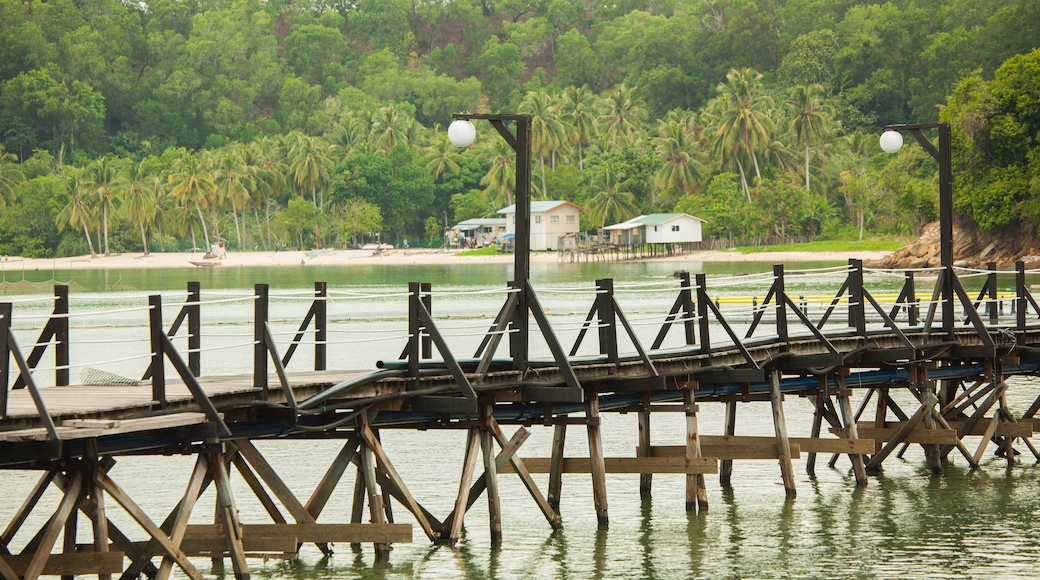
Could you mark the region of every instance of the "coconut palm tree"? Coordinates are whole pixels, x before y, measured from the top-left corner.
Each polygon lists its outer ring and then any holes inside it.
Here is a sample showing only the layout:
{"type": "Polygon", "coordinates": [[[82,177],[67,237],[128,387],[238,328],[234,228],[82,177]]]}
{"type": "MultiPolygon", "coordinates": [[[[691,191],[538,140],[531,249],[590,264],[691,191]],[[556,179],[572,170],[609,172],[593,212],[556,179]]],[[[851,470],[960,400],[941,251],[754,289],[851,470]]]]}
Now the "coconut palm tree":
{"type": "Polygon", "coordinates": [[[242,247],[242,235],[237,213],[241,210],[244,219],[246,206],[250,200],[250,191],[255,188],[253,169],[246,162],[240,145],[227,146],[218,156],[213,174],[215,186],[215,197],[223,204],[230,206],[232,213],[238,247],[242,247]]]}
{"type": "Polygon", "coordinates": [[[589,188],[594,192],[586,204],[589,213],[592,218],[600,223],[601,228],[606,226],[607,222],[623,222],[638,215],[638,209],[632,189],[634,185],[633,180],[624,178],[622,174],[608,164],[604,164],[597,167],[592,174],[589,188]]]}
{"type": "Polygon", "coordinates": [[[315,207],[320,207],[323,203],[323,199],[319,201],[319,192],[323,192],[328,183],[333,162],[330,156],[330,146],[321,138],[308,136],[298,132],[294,132],[288,137],[289,147],[288,154],[290,183],[302,198],[304,192],[310,192],[315,207]]]}
{"type": "Polygon", "coordinates": [[[757,183],[761,183],[761,174],[756,153],[767,140],[774,127],[768,113],[773,103],[772,99],[761,91],[761,74],[751,69],[732,69],[727,75],[727,81],[717,86],[718,95],[708,106],[710,125],[715,136],[714,152],[722,158],[724,164],[733,163],[738,167],[742,188],[750,202],[751,197],[742,158],[752,161],[757,183]]]}
{"type": "Polygon", "coordinates": [[[810,190],[810,145],[819,143],[830,128],[830,108],[822,102],[823,88],[820,84],[808,84],[792,87],[790,93],[790,104],[796,113],[790,124],[790,129],[794,133],[797,143],[804,145],[805,189],[810,190]]]}
{"type": "Polygon", "coordinates": [[[287,185],[286,169],[281,148],[276,140],[265,136],[252,141],[246,148],[244,152],[246,163],[253,167],[255,178],[253,183],[254,187],[250,192],[251,196],[250,205],[253,211],[257,227],[266,248],[270,248],[270,219],[264,221],[268,226],[265,230],[261,225],[258,209],[262,207],[267,207],[271,198],[283,190],[287,185]]]}
{"type": "MultiPolygon", "coordinates": [[[[201,208],[210,206],[216,188],[212,174],[208,171],[200,160],[193,153],[185,152],[183,156],[173,162],[173,171],[168,178],[170,192],[180,205],[185,206],[192,204],[196,212],[203,231],[207,251],[211,246],[205,221],[201,208]]],[[[195,247],[194,230],[190,221],[185,221],[193,237],[193,247],[195,247]]]]}
{"type": "Polygon", "coordinates": [[[658,136],[652,141],[662,164],[656,175],[660,189],[673,189],[684,195],[692,194],[696,188],[703,185],[703,177],[706,169],[699,150],[697,137],[698,127],[693,113],[672,111],[658,124],[658,136]]]}
{"type": "Polygon", "coordinates": [[[604,99],[601,114],[597,121],[597,127],[600,134],[610,143],[621,144],[631,141],[641,133],[641,128],[647,117],[647,111],[644,103],[636,94],[636,89],[622,84],[617,87],[604,99]]]}
{"type": "Polygon", "coordinates": [[[495,206],[502,207],[512,205],[516,186],[515,171],[515,154],[510,145],[501,139],[497,139],[492,147],[490,167],[486,175],[482,178],[480,183],[486,186],[485,193],[495,206]]]}
{"type": "Polygon", "coordinates": [[[69,201],[56,217],[56,225],[59,231],[63,230],[66,225],[73,228],[82,228],[91,257],[97,257],[90,234],[89,227],[93,225],[95,218],[90,210],[87,200],[93,192],[87,169],[73,166],[65,166],[63,174],[65,184],[69,197],[69,201]]]}
{"type": "Polygon", "coordinates": [[[531,115],[531,138],[532,152],[538,156],[541,179],[540,195],[544,198],[548,196],[545,171],[546,157],[565,143],[565,131],[564,126],[559,117],[559,113],[550,95],[544,91],[528,92],[518,108],[519,113],[531,115]]]}
{"type": "Polygon", "coordinates": [[[117,209],[120,201],[116,190],[119,173],[118,161],[106,155],[92,163],[88,168],[88,179],[94,188],[93,195],[93,200],[100,211],[103,231],[103,251],[105,256],[110,256],[108,231],[109,216],[117,209]]]}
{"type": "Polygon", "coordinates": [[[123,201],[123,207],[130,221],[138,225],[142,241],[144,255],[150,255],[150,250],[147,235],[147,230],[155,217],[155,204],[151,187],[152,176],[148,175],[145,164],[141,162],[133,165],[119,175],[115,184],[115,192],[123,201]]]}
{"type": "Polygon", "coordinates": [[[569,87],[563,91],[563,101],[561,105],[562,120],[568,127],[567,135],[571,145],[578,151],[578,165],[580,170],[584,170],[584,147],[594,135],[598,104],[596,95],[586,85],[580,87],[569,87]]]}
{"type": "Polygon", "coordinates": [[[411,145],[415,139],[418,124],[413,117],[398,108],[395,104],[391,104],[380,108],[372,115],[370,133],[370,139],[378,150],[388,153],[398,144],[411,145]]]}
{"type": "Polygon", "coordinates": [[[0,144],[0,210],[6,206],[6,197],[13,195],[15,186],[24,181],[25,177],[18,165],[17,158],[14,154],[5,152],[3,144],[0,144]]]}
{"type": "Polygon", "coordinates": [[[438,124],[435,128],[432,143],[424,149],[421,159],[426,169],[435,180],[439,179],[444,173],[456,174],[461,170],[456,158],[460,155],[459,150],[448,140],[446,131],[442,131],[438,124]]]}

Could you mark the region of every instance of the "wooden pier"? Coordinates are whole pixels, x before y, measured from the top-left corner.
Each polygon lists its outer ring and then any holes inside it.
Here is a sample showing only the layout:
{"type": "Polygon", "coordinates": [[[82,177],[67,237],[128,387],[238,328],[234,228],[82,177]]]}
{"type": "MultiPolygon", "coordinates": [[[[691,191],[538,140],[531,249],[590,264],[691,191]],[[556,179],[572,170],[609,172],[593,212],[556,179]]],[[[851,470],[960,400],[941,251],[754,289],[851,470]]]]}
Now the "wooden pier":
{"type": "Polygon", "coordinates": [[[69,290],[56,286],[53,311],[26,352],[11,324],[19,318],[18,304],[0,304],[0,469],[37,472],[38,480],[14,514],[0,514],[0,579],[77,575],[168,578],[174,566],[191,579],[201,577],[192,557],[231,561],[236,578],[247,578],[252,555],[292,558],[308,543],[329,554],[331,543],[370,543],[377,558],[388,559],[390,544],[412,541],[416,530],[432,542],[457,543],[467,511],[483,496],[488,500],[492,544],[504,543],[498,477],[519,477],[551,530],[562,526],[559,510],[565,474],[591,474],[593,509],[601,526],[609,525],[606,473],[640,474],[638,494],[651,495],[655,472],[686,475],[685,509],[708,510],[708,475],[731,487],[734,461],[774,461],[786,495],[796,496],[795,461],[804,458],[811,473],[821,453],[832,467],[846,456],[858,486],[909,445],[920,445],[933,473],[955,460],[977,468],[991,444],[1011,466],[1021,457],[1040,459],[1031,439],[1040,397],[1018,417],[1007,407],[1008,377],[1040,373],[1040,307],[1030,293],[1023,264],[1017,264],[1013,296],[998,294],[996,269],[961,274],[983,278],[978,295],[969,295],[954,272],[939,271],[931,301],[918,302],[914,272],[886,274],[904,277],[903,289],[892,303],[880,303],[870,289],[862,262],[852,260],[830,299],[810,306],[785,291],[791,277],[813,274],[775,267],[762,302],[736,313],[721,305],[707,276],[682,273],[674,280],[672,307],[660,316],[653,341],[640,336],[622,307],[624,300],[611,279],[598,280],[585,320],[570,349],[562,345],[538,294],[526,279],[512,282],[472,358],[463,358],[435,312],[431,285],[417,282],[408,287],[407,336],[371,373],[328,370],[335,358],[328,319],[329,289],[317,283],[293,339],[279,343],[270,329],[268,287],[258,284],[252,297],[252,373],[224,378],[203,373],[200,312],[211,304],[193,282],[168,326],[161,296],[151,296],[139,315],[150,339],[141,377],[104,376],[94,384],[70,384],[69,290]],[[410,489],[379,438],[385,429],[455,429],[466,434],[453,510],[438,517],[410,489]],[[120,457],[142,455],[190,455],[195,461],[180,501],[169,513],[148,514],[109,472],[120,457]],[[315,438],[342,441],[319,482],[306,497],[297,496],[254,443],[262,440],[315,438]],[[639,421],[628,456],[605,455],[602,417],[608,413],[635,413],[639,421]],[[228,476],[236,471],[270,517],[268,522],[242,522],[228,476]],[[741,435],[737,412],[742,404],[770,405],[771,436],[741,435]],[[684,445],[652,445],[652,416],[661,413],[681,413],[684,445]],[[724,432],[706,435],[698,427],[699,406],[714,403],[725,407],[724,432]],[[23,530],[47,489],[60,489],[62,499],[38,530],[23,530]],[[212,524],[188,525],[200,495],[210,486],[217,491],[212,524]],[[351,521],[327,521],[322,512],[336,492],[352,497],[351,521]],[[124,510],[149,539],[135,542],[107,516],[111,509],[124,510]],[[533,428],[553,429],[551,448],[519,453],[533,428]],[[789,433],[785,415],[795,411],[813,416],[810,433],[789,433]],[[583,430],[588,453],[563,454],[570,426],[583,430]],[[552,357],[542,360],[530,358],[530,337],[540,335],[552,357]],[[53,386],[38,386],[44,357],[54,359],[53,386]],[[311,344],[315,360],[302,363],[294,354],[303,343],[311,344]],[[414,523],[398,523],[393,503],[408,511],[414,523]],[[76,544],[80,524],[90,529],[91,544],[76,544]],[[353,489],[339,490],[348,470],[355,473],[353,489]],[[585,340],[594,345],[595,355],[579,355],[585,340]],[[549,474],[544,491],[531,474],[549,474]],[[854,410],[852,390],[864,394],[854,410]]]}

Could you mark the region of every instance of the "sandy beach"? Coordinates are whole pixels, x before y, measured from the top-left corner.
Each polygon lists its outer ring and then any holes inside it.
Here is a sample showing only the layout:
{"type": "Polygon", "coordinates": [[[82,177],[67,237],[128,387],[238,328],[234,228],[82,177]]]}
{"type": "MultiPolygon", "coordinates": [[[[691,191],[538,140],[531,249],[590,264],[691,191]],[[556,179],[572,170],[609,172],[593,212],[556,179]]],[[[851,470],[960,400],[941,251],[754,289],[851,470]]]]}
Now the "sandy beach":
{"type": "MultiPolygon", "coordinates": [[[[5,270],[125,269],[144,268],[191,268],[216,266],[247,267],[310,265],[342,266],[361,265],[410,265],[414,264],[435,265],[496,263],[513,263],[512,253],[489,256],[464,256],[453,250],[429,249],[392,249],[379,252],[368,250],[334,250],[318,255],[302,251],[252,252],[227,252],[225,256],[207,258],[200,252],[162,253],[154,252],[147,256],[141,253],[129,253],[110,256],[30,259],[16,256],[5,257],[2,265],[5,270]]],[[[851,258],[874,260],[884,257],[889,252],[769,252],[746,254],[733,251],[700,251],[680,255],[646,259],[650,261],[689,262],[759,262],[780,263],[804,261],[844,261],[851,258]]],[[[532,262],[555,262],[560,258],[556,252],[538,252],[531,255],[532,262]]]]}

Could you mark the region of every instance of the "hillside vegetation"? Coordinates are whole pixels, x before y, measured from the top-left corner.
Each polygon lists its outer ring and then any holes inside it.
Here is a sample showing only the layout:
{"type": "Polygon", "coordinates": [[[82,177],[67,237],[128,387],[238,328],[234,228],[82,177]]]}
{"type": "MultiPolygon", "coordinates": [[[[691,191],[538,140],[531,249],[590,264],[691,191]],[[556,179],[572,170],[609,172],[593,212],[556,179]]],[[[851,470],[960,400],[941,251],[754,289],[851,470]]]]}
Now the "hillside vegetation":
{"type": "Polygon", "coordinates": [[[936,216],[936,163],[914,142],[893,156],[880,153],[876,140],[884,124],[948,120],[954,127],[956,209],[986,230],[1012,227],[1027,233],[1040,217],[1040,52],[1040,4],[1033,0],[896,0],[878,4],[846,0],[732,0],[591,2],[580,0],[358,0],[323,2],[232,0],[0,0],[0,253],[35,257],[207,247],[221,240],[234,249],[302,248],[405,238],[439,246],[444,226],[466,218],[486,216],[513,202],[514,153],[487,123],[478,126],[477,143],[463,152],[448,144],[444,128],[456,111],[526,113],[534,119],[533,195],[539,199],[564,199],[583,206],[582,227],[592,229],[642,213],[681,211],[706,219],[710,237],[809,236],[832,239],[914,235],[936,216]]]}

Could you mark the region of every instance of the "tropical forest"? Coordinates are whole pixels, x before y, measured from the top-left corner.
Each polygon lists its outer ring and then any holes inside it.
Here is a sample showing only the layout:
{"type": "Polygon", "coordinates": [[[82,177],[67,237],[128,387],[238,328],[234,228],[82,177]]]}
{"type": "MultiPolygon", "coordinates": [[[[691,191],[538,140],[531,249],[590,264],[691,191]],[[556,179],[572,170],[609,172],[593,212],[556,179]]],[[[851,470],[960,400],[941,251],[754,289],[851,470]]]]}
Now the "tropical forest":
{"type": "Polygon", "coordinates": [[[378,241],[438,247],[447,228],[463,219],[489,217],[515,201],[515,153],[487,122],[477,121],[477,140],[465,150],[450,145],[445,129],[457,112],[532,116],[532,198],[570,201],[582,208],[581,227],[587,232],[646,213],[685,212],[705,220],[706,238],[761,237],[843,240],[913,237],[937,217],[937,164],[912,138],[896,155],[881,152],[877,139],[887,124],[949,122],[953,132],[954,210],[983,231],[1034,232],[1040,213],[1040,2],[1031,0],[617,0],[0,0],[0,255],[46,257],[191,250],[221,243],[234,250],[337,248],[378,241]]]}

